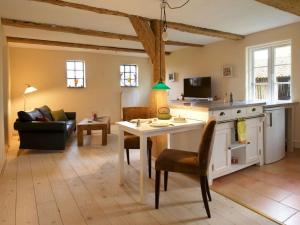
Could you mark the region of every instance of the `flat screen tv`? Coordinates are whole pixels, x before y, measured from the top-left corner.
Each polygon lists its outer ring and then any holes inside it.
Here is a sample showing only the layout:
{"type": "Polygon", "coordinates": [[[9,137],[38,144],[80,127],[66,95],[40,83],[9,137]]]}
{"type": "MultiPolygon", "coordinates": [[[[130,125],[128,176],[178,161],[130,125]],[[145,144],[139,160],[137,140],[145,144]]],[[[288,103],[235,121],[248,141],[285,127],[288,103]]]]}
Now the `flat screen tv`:
{"type": "Polygon", "coordinates": [[[184,79],[184,97],[197,98],[210,98],[212,97],[211,90],[211,77],[196,77],[194,78],[188,78],[184,79]]]}

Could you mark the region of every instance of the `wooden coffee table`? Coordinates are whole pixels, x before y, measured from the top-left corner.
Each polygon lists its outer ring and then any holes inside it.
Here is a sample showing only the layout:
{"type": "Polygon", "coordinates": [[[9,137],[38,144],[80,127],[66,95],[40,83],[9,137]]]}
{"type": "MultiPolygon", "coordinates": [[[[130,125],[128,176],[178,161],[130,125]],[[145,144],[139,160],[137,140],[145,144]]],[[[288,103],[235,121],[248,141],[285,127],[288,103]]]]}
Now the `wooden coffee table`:
{"type": "Polygon", "coordinates": [[[88,135],[91,135],[92,132],[90,131],[95,130],[102,130],[102,145],[107,145],[107,134],[110,134],[110,117],[106,116],[102,116],[104,117],[98,117],[98,119],[96,121],[88,119],[84,119],[77,124],[77,145],[79,146],[83,146],[83,131],[86,130],[88,135]]]}

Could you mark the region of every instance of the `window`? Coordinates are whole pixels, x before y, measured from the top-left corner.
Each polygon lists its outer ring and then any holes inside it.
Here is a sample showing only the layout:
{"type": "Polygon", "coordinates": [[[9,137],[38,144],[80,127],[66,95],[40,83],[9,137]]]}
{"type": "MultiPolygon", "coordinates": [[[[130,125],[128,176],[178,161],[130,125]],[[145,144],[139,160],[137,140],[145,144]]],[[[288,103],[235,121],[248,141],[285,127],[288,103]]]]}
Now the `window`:
{"type": "Polygon", "coordinates": [[[86,87],[85,70],[85,63],[84,61],[76,60],[70,60],[66,62],[67,76],[67,87],[70,88],[81,88],[86,87]]]}
{"type": "Polygon", "coordinates": [[[123,87],[137,87],[138,85],[138,69],[137,65],[120,65],[120,86],[123,87]]]}
{"type": "Polygon", "coordinates": [[[276,44],[268,45],[260,47],[254,47],[248,48],[248,57],[249,61],[248,66],[248,77],[247,94],[249,99],[256,100],[291,100],[291,44],[289,41],[276,44]]]}

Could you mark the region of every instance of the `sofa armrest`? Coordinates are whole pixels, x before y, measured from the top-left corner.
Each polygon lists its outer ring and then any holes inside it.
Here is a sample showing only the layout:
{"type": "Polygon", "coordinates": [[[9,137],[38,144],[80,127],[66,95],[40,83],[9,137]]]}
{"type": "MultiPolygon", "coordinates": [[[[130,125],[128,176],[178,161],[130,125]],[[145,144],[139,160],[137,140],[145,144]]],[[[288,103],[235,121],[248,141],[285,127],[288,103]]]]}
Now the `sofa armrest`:
{"type": "Polygon", "coordinates": [[[58,121],[42,122],[38,121],[26,122],[22,122],[16,121],[14,124],[14,129],[20,131],[30,132],[43,131],[51,132],[52,131],[65,132],[66,130],[66,122],[64,121],[58,121]]]}
{"type": "Polygon", "coordinates": [[[66,115],[69,120],[76,120],[76,112],[65,112],[66,115]]]}

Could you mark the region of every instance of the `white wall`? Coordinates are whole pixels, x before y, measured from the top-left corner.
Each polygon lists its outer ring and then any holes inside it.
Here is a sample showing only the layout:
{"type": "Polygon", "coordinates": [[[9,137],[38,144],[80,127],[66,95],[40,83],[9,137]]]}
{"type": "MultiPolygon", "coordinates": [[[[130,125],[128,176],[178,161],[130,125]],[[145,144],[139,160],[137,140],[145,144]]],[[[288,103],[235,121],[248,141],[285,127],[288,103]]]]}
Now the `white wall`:
{"type": "Polygon", "coordinates": [[[0,172],[3,167],[5,161],[6,155],[6,150],[8,146],[8,137],[7,122],[6,117],[7,119],[7,89],[8,91],[7,80],[8,75],[7,72],[7,45],[4,33],[2,28],[1,21],[0,22],[0,172]]]}
{"type": "MultiPolygon", "coordinates": [[[[297,23],[249,35],[244,40],[236,41],[227,40],[208,45],[202,48],[187,48],[176,52],[167,57],[167,74],[173,72],[179,72],[179,80],[176,82],[166,82],[171,88],[169,95],[169,99],[176,99],[183,91],[183,77],[200,76],[211,76],[213,81],[213,94],[223,98],[225,93],[232,92],[235,100],[241,100],[245,99],[246,93],[246,47],[256,45],[291,39],[292,43],[292,76],[293,100],[300,101],[300,23],[297,23]],[[222,78],[222,66],[228,64],[232,65],[234,74],[232,78],[222,78]]],[[[297,147],[300,147],[300,107],[297,107],[296,114],[296,139],[297,147]]]]}

